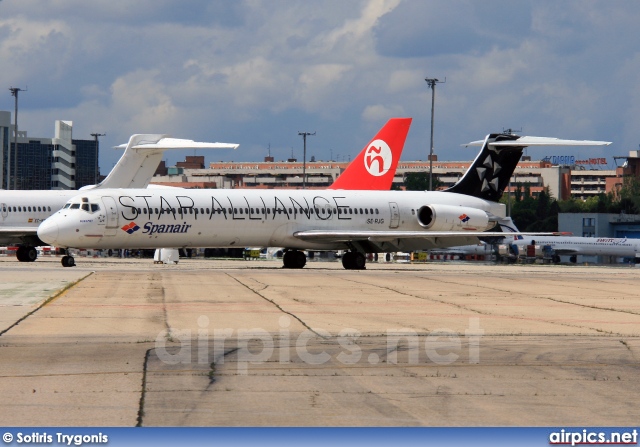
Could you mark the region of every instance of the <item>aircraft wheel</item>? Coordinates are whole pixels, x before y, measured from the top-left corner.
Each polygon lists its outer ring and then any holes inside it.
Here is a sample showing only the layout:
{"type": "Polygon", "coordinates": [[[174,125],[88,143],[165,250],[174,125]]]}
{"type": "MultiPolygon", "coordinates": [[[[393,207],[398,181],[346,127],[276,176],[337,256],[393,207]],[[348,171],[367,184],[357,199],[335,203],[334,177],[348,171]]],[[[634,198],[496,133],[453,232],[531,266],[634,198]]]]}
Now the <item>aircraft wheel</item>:
{"type": "Polygon", "coordinates": [[[35,247],[25,247],[25,258],[26,262],[33,262],[37,259],[38,255],[37,251],[35,247]]]}
{"type": "Polygon", "coordinates": [[[352,269],[352,266],[353,252],[347,252],[343,254],[342,259],[342,264],[345,269],[352,269]]]}
{"type": "Polygon", "coordinates": [[[298,269],[303,268],[306,264],[306,257],[303,252],[296,250],[292,250],[284,253],[283,258],[283,268],[298,269]]]}
{"type": "Polygon", "coordinates": [[[61,259],[61,263],[63,267],[74,267],[75,265],[75,261],[74,257],[66,255],[61,259]]]}
{"type": "Polygon", "coordinates": [[[577,257],[578,256],[574,255],[570,257],[570,262],[575,264],[576,262],[577,264],[577,257]]]}
{"type": "Polygon", "coordinates": [[[357,252],[355,254],[354,252],[353,264],[353,268],[358,270],[362,270],[366,268],[366,258],[364,254],[357,252]]]}
{"type": "Polygon", "coordinates": [[[25,255],[25,247],[21,246],[19,246],[16,252],[16,258],[21,262],[27,262],[25,255]]]}
{"type": "Polygon", "coordinates": [[[361,270],[366,268],[366,258],[363,253],[355,252],[348,252],[343,255],[342,262],[344,268],[350,270],[361,270]]]}
{"type": "Polygon", "coordinates": [[[559,255],[554,255],[552,259],[553,263],[557,264],[560,263],[561,260],[559,255]]]}

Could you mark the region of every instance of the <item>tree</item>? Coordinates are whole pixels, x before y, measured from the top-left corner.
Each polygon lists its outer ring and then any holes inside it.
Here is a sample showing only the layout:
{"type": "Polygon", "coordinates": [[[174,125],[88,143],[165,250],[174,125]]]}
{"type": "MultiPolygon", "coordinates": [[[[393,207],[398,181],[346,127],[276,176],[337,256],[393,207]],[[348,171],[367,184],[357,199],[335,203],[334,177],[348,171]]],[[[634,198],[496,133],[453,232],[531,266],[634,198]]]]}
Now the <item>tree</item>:
{"type": "MultiPolygon", "coordinates": [[[[410,172],[405,174],[404,183],[405,189],[409,191],[424,191],[429,190],[429,172],[410,172]]],[[[435,176],[433,176],[433,184],[434,190],[443,185],[441,181],[435,176]]]]}

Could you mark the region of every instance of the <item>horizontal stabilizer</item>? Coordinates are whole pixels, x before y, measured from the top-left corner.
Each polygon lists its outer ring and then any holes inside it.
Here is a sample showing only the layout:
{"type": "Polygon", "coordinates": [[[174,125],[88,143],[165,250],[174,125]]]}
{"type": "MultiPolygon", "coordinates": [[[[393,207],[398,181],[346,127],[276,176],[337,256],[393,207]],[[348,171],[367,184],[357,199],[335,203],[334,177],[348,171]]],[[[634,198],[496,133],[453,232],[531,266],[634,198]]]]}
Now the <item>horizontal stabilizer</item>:
{"type": "MultiPolygon", "coordinates": [[[[604,141],[584,140],[570,140],[546,137],[522,136],[515,140],[507,141],[500,141],[490,142],[489,146],[499,147],[504,146],[515,147],[542,146],[606,146],[611,144],[611,142],[604,141]]],[[[466,147],[473,146],[482,146],[486,140],[478,140],[462,145],[466,147]]]]}
{"type": "Polygon", "coordinates": [[[147,187],[163,156],[165,150],[174,149],[235,149],[240,145],[229,143],[218,143],[197,142],[190,140],[173,138],[163,134],[136,134],[131,136],[127,144],[117,146],[114,148],[124,148],[125,152],[107,177],[100,184],[85,189],[128,188],[143,188],[147,187]]]}
{"type": "MultiPolygon", "coordinates": [[[[221,143],[219,142],[212,143],[204,142],[196,142],[192,140],[164,137],[155,142],[153,139],[139,141],[134,145],[130,146],[131,149],[158,149],[162,150],[171,149],[236,149],[240,144],[221,143]]],[[[120,149],[126,149],[129,144],[124,144],[114,147],[120,149]]]]}

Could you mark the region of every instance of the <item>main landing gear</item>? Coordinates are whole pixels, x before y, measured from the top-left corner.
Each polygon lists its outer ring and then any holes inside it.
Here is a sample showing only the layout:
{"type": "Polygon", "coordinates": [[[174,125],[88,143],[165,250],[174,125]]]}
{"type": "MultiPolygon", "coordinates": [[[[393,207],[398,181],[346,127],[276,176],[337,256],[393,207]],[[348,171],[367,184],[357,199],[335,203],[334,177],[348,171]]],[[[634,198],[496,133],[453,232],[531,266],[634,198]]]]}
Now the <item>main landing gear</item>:
{"type": "Polygon", "coordinates": [[[342,263],[344,268],[348,270],[362,270],[366,269],[366,258],[364,254],[356,251],[350,251],[345,253],[342,257],[342,263]]]}
{"type": "Polygon", "coordinates": [[[61,262],[62,266],[65,267],[72,267],[76,266],[74,257],[70,255],[68,250],[66,250],[66,254],[62,257],[61,262]]]}
{"type": "Polygon", "coordinates": [[[306,255],[302,251],[296,250],[289,250],[284,253],[283,258],[283,267],[291,269],[299,269],[303,268],[306,264],[306,255]]]}
{"type": "MultiPolygon", "coordinates": [[[[357,251],[350,251],[343,254],[342,261],[343,267],[348,270],[362,270],[366,269],[366,258],[364,254],[357,251]]],[[[283,256],[283,267],[290,269],[302,269],[306,264],[306,256],[302,251],[296,250],[287,250],[283,256]]]]}
{"type": "Polygon", "coordinates": [[[36,248],[32,246],[19,246],[16,255],[17,259],[21,262],[34,262],[37,258],[38,254],[36,248]]]}

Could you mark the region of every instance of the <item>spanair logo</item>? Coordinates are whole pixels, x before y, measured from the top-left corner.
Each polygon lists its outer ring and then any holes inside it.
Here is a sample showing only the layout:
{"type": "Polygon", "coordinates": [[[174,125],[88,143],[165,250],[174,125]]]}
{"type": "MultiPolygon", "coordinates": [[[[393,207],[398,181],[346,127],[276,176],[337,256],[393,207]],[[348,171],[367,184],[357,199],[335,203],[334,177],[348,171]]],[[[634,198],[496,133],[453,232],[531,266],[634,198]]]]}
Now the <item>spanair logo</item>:
{"type": "Polygon", "coordinates": [[[365,153],[364,158],[364,164],[367,171],[372,175],[377,177],[386,174],[391,167],[393,156],[390,148],[384,140],[375,140],[370,144],[365,153]]]}
{"type": "Polygon", "coordinates": [[[459,216],[459,218],[463,223],[467,223],[470,219],[471,218],[467,215],[463,213],[463,214],[459,216]]]}
{"type": "Polygon", "coordinates": [[[121,227],[121,229],[129,234],[132,234],[140,229],[140,227],[134,222],[132,222],[128,224],[121,227]]]}

